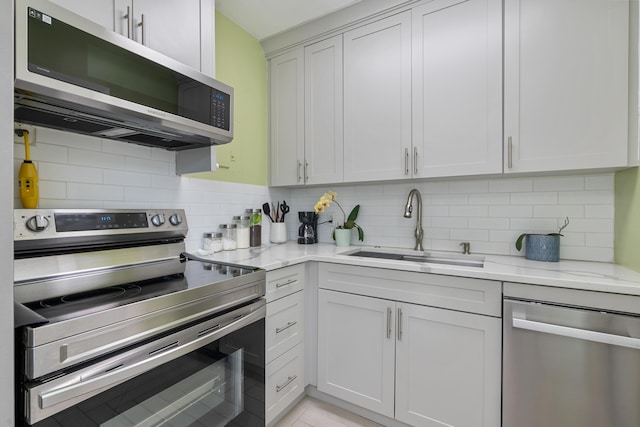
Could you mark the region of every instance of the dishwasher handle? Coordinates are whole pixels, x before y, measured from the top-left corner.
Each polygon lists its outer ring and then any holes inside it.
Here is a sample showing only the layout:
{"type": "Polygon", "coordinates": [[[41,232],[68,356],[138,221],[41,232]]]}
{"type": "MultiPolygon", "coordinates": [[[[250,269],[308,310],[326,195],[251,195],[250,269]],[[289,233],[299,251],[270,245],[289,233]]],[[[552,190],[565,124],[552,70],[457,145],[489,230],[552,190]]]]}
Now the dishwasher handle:
{"type": "Polygon", "coordinates": [[[514,328],[523,329],[538,332],[568,337],[590,341],[611,345],[631,348],[636,349],[640,349],[640,339],[582,329],[563,326],[540,322],[517,318],[512,318],[512,324],[514,328]]]}

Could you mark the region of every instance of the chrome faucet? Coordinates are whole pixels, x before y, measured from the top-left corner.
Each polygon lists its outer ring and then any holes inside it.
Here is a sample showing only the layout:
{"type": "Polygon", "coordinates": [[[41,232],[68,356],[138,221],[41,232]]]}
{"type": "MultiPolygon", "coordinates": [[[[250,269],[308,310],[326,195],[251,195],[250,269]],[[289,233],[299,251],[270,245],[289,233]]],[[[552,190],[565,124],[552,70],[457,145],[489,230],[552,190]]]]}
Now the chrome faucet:
{"type": "Polygon", "coordinates": [[[418,202],[417,211],[417,223],[415,231],[415,235],[416,241],[414,250],[423,251],[423,246],[422,242],[423,238],[422,217],[422,200],[420,192],[416,189],[412,189],[409,193],[406,205],[404,209],[404,218],[411,218],[412,216],[413,205],[412,204],[413,198],[416,197],[418,202]]]}

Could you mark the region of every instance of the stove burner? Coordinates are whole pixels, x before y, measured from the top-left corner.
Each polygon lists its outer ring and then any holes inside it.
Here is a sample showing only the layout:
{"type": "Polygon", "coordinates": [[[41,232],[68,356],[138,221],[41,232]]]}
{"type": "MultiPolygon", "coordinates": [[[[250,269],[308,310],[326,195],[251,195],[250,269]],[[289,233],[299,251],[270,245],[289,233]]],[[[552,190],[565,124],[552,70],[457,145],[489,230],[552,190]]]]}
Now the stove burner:
{"type": "Polygon", "coordinates": [[[126,296],[127,298],[137,296],[142,290],[141,286],[134,284],[118,286],[104,288],[48,299],[40,301],[40,307],[45,308],[53,307],[68,303],[72,304],[76,304],[80,303],[85,304],[101,303],[120,299],[126,296]]]}

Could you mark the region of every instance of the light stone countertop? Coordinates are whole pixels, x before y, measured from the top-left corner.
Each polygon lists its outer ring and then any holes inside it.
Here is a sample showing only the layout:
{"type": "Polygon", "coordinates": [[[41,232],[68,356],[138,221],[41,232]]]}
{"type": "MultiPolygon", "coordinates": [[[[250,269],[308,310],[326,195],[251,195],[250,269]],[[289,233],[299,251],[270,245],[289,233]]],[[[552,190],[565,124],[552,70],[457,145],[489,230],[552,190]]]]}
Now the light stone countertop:
{"type": "MultiPolygon", "coordinates": [[[[292,241],[281,244],[266,244],[259,248],[243,249],[222,252],[200,257],[216,261],[257,267],[268,271],[299,263],[310,261],[325,262],[437,274],[530,284],[640,296],[640,273],[612,263],[561,260],[560,262],[544,262],[527,260],[523,257],[472,254],[471,257],[484,257],[484,267],[465,267],[450,265],[350,256],[346,254],[362,249],[371,249],[371,247],[338,247],[333,244],[300,245],[292,241]]],[[[394,252],[411,253],[414,251],[398,248],[382,248],[394,252]]],[[[465,257],[458,253],[431,252],[427,253],[442,254],[458,257],[465,257]]],[[[379,246],[373,249],[380,252],[379,246]]]]}

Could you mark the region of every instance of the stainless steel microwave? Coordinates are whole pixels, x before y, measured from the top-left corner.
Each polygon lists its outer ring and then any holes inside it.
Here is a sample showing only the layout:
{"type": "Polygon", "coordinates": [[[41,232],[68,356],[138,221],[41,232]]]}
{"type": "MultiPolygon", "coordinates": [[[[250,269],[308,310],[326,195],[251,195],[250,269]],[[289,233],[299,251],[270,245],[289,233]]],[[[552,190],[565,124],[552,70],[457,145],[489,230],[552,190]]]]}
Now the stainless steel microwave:
{"type": "Polygon", "coordinates": [[[233,136],[233,88],[183,64],[107,29],[46,0],[15,0],[15,72],[14,117],[16,121],[172,150],[181,150],[231,142],[233,136]]]}

